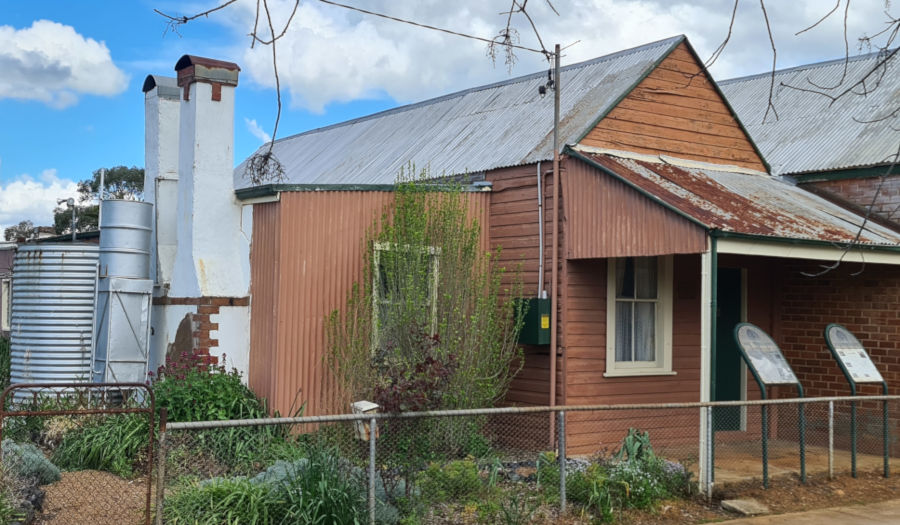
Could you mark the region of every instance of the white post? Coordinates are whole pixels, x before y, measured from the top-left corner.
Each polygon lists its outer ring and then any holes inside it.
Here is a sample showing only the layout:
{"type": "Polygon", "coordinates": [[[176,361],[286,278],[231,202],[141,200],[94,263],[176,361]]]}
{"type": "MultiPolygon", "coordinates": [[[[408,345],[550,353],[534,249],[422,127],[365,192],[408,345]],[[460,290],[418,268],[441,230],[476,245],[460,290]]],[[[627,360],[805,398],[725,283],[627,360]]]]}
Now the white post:
{"type": "MultiPolygon", "coordinates": [[[[701,290],[700,313],[701,353],[700,402],[709,402],[711,370],[711,359],[710,352],[711,342],[710,337],[712,289],[711,276],[712,256],[710,249],[701,254],[701,290]]],[[[700,423],[699,436],[699,473],[701,486],[706,487],[708,483],[709,443],[708,444],[709,432],[706,410],[701,408],[699,414],[700,423]]]]}

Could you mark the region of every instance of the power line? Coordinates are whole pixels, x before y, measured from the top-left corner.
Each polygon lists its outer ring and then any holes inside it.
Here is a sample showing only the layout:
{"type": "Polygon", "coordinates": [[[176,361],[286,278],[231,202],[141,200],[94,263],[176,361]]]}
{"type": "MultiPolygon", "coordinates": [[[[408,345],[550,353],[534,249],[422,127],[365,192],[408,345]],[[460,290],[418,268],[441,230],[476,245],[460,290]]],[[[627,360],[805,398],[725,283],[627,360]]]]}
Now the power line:
{"type": "MultiPolygon", "coordinates": [[[[354,11],[387,19],[423,28],[437,31],[453,35],[480,41],[490,44],[499,44],[496,41],[478,36],[471,35],[420,23],[409,20],[367,10],[329,0],[319,0],[320,2],[348,9],[354,11]]],[[[549,56],[549,51],[536,49],[505,42],[503,46],[541,54],[543,56],[549,56]]]]}

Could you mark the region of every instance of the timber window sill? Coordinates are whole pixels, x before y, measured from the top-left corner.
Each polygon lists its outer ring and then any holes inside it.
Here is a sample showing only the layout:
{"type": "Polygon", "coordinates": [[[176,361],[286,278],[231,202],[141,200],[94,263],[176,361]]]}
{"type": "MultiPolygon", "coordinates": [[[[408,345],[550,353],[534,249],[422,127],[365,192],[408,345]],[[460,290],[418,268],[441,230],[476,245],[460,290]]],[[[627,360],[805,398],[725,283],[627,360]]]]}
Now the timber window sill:
{"type": "Polygon", "coordinates": [[[603,377],[626,377],[649,376],[672,376],[677,375],[677,371],[655,370],[617,370],[613,371],[608,371],[603,373],[603,377]]]}

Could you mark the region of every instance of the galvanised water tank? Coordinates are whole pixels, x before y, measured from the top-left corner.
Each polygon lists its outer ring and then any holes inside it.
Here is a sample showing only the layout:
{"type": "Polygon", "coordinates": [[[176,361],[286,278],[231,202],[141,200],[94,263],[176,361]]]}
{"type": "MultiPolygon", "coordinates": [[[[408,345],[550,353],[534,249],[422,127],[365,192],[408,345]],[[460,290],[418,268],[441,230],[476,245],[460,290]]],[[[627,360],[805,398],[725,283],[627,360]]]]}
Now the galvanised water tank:
{"type": "Polygon", "coordinates": [[[100,239],[100,277],[119,277],[141,279],[149,279],[151,230],[153,209],[152,203],[130,200],[101,200],[100,239]]]}
{"type": "Polygon", "coordinates": [[[20,246],[14,258],[12,284],[10,331],[11,355],[11,383],[73,382],[90,381],[91,359],[99,249],[96,245],[77,244],[39,244],[20,246]]]}

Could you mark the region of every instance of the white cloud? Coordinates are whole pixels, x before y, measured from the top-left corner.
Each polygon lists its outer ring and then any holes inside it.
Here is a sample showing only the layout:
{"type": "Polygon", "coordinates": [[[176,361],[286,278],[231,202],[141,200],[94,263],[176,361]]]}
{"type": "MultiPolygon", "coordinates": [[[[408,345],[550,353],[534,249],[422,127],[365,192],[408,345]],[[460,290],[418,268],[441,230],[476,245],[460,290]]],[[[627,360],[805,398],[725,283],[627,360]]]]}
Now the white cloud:
{"type": "Polygon", "coordinates": [[[75,181],[58,177],[56,169],[48,169],[43,171],[37,179],[27,175],[22,175],[4,185],[0,183],[0,233],[7,227],[17,224],[24,220],[30,220],[37,226],[53,225],[53,209],[57,206],[57,198],[77,197],[77,185],[75,181]]]}
{"type": "Polygon", "coordinates": [[[80,94],[109,96],[119,94],[127,88],[128,76],[113,63],[106,44],[80,35],[73,27],[46,20],[37,20],[29,28],[17,29],[9,25],[0,26],[0,94],[0,98],[10,98],[40,101],[54,108],[64,108],[77,103],[80,94]]]}
{"type": "MultiPolygon", "coordinates": [[[[510,77],[501,55],[494,66],[486,55],[486,44],[366,15],[312,1],[303,1],[287,34],[277,43],[280,83],[290,95],[291,106],[321,112],[329,102],[388,96],[400,101],[413,101],[510,77]]],[[[530,2],[529,9],[539,27],[545,45],[578,43],[565,51],[564,64],[580,61],[679,34],[687,34],[703,60],[709,56],[727,33],[733,0],[576,0],[558,5],[560,16],[553,15],[546,2],[530,2]]],[[[842,9],[823,25],[797,38],[793,34],[816,21],[832,7],[817,0],[766,3],[778,47],[779,68],[842,56],[844,47],[841,33],[842,9]]],[[[414,2],[366,1],[364,8],[431,25],[487,37],[496,34],[506,21],[499,13],[508,7],[508,2],[499,1],[458,3],[441,0],[421,0],[414,2]]],[[[742,2],[729,47],[712,70],[716,79],[761,72],[771,65],[771,52],[759,3],[742,2]]],[[[849,18],[851,53],[855,53],[856,38],[867,32],[871,35],[884,27],[883,0],[858,0],[852,3],[849,18]]],[[[236,41],[243,51],[241,63],[248,78],[266,87],[275,87],[269,47],[258,45],[251,51],[242,37],[236,41]]],[[[218,19],[240,36],[246,34],[257,2],[244,0],[218,19]]],[[[521,51],[512,75],[527,74],[549,66],[541,55],[521,51]]],[[[286,21],[294,0],[269,0],[276,26],[286,21]]],[[[517,25],[523,46],[538,46],[526,21],[520,18],[517,25]]]]}
{"type": "Polygon", "coordinates": [[[252,135],[260,140],[264,144],[269,142],[272,140],[270,135],[264,131],[255,119],[249,119],[245,117],[244,120],[248,130],[252,135]]]}

